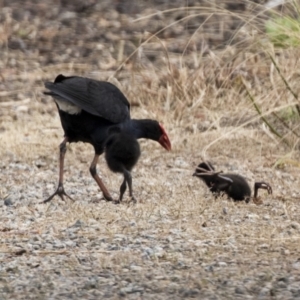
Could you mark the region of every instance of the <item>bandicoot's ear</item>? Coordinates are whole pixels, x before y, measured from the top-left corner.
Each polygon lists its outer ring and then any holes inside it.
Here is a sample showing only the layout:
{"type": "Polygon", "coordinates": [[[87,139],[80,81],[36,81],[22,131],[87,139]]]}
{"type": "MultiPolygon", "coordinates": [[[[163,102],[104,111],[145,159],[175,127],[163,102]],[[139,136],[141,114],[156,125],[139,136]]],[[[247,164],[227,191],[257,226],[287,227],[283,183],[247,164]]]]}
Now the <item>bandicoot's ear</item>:
{"type": "Polygon", "coordinates": [[[215,172],[211,171],[208,171],[205,169],[197,167],[195,173],[194,171],[193,177],[194,175],[201,176],[216,176],[221,177],[218,175],[224,172],[222,171],[215,172]]]}
{"type": "MultiPolygon", "coordinates": [[[[227,182],[233,183],[233,180],[231,178],[224,176],[218,175],[218,178],[223,180],[227,182]]],[[[219,173],[221,173],[220,171],[219,173]]]]}
{"type": "Polygon", "coordinates": [[[207,171],[215,171],[215,169],[212,164],[208,161],[203,161],[205,162],[201,162],[198,166],[198,168],[201,168],[206,170],[207,171]]]}
{"type": "Polygon", "coordinates": [[[196,173],[198,170],[198,172],[205,173],[213,173],[208,170],[198,166],[196,169],[196,173]]]}

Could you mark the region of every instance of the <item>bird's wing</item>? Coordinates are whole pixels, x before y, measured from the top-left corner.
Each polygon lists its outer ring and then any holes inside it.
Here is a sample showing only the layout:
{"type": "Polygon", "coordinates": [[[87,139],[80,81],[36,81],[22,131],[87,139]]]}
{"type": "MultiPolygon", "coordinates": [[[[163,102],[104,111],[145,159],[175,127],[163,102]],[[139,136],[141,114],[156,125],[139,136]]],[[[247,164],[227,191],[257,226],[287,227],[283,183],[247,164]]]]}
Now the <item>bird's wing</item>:
{"type": "Polygon", "coordinates": [[[59,75],[56,79],[54,83],[50,82],[45,82],[45,87],[51,91],[50,93],[54,98],[56,97],[60,100],[64,100],[73,104],[93,115],[99,116],[114,123],[122,122],[130,118],[130,105],[127,99],[119,89],[111,83],[103,81],[97,81],[92,79],[81,77],[64,77],[63,75],[59,75]]]}

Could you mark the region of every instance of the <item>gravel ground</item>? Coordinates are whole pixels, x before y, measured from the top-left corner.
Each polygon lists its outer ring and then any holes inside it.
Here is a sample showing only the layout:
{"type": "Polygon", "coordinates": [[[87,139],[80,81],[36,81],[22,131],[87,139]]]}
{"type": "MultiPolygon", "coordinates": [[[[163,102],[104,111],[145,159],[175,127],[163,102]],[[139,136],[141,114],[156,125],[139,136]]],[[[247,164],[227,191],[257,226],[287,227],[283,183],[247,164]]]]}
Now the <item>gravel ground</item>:
{"type": "MultiPolygon", "coordinates": [[[[102,197],[88,170],[93,154],[91,146],[81,143],[68,147],[65,166],[65,189],[76,201],[63,201],[56,197],[48,204],[39,203],[56,189],[58,173],[58,147],[63,135],[56,109],[52,100],[42,95],[43,83],[61,72],[105,78],[117,73],[119,62],[135,49],[136,41],[147,31],[153,32],[175,20],[176,14],[166,17],[162,15],[156,16],[158,27],[150,27],[152,20],[136,24],[128,21],[142,15],[141,0],[138,7],[129,7],[126,15],[119,15],[123,1],[116,1],[113,8],[106,2],[89,1],[82,7],[81,2],[47,1],[42,3],[26,1],[21,8],[19,1],[2,1],[0,43],[1,41],[0,114],[0,299],[184,299],[300,299],[300,269],[299,246],[300,233],[299,180],[299,167],[297,163],[275,165],[279,158],[300,158],[298,153],[287,154],[287,148],[275,141],[257,121],[240,128],[234,128],[235,117],[226,112],[208,111],[204,104],[202,109],[209,117],[204,119],[184,108],[182,112],[186,119],[174,117],[171,103],[157,104],[155,87],[144,85],[150,101],[141,103],[138,91],[139,81],[132,85],[131,73],[144,68],[153,76],[163,60],[160,43],[149,43],[137,67],[131,60],[113,80],[123,86],[132,104],[132,114],[141,118],[155,118],[163,120],[174,149],[169,154],[155,142],[141,141],[142,156],[133,172],[133,187],[138,203],[134,205],[125,202],[119,205],[98,201],[102,197]],[[265,180],[272,185],[275,194],[269,195],[262,191],[260,205],[233,202],[225,198],[215,199],[198,179],[191,176],[196,166],[203,158],[203,149],[207,149],[206,155],[219,170],[245,175],[253,187],[254,181],[265,180]],[[226,117],[224,124],[215,120],[218,113],[226,117]],[[123,49],[120,45],[120,34],[127,41],[123,49]],[[160,106],[171,107],[167,115],[160,106]]],[[[165,42],[171,61],[184,51],[189,36],[184,35],[193,27],[175,26],[158,37],[165,42]]],[[[102,156],[98,169],[101,176],[116,199],[122,178],[108,170],[102,156]]],[[[147,14],[157,11],[157,7],[144,8],[147,14]]],[[[245,106],[245,118],[250,116],[249,107],[245,106]]],[[[162,81],[161,85],[167,90],[168,86],[162,81]]]]}
{"type": "MultiPolygon", "coordinates": [[[[191,298],[216,299],[300,299],[300,267],[298,247],[300,234],[299,211],[299,179],[291,171],[275,171],[268,167],[257,167],[254,174],[246,167],[249,162],[240,163],[241,159],[232,164],[230,169],[222,163],[222,156],[216,161],[217,167],[244,174],[252,183],[254,178],[263,178],[271,183],[274,189],[274,195],[268,196],[262,192],[264,202],[260,205],[240,203],[236,204],[224,198],[215,200],[200,181],[191,176],[198,154],[191,141],[203,139],[203,134],[191,134],[185,147],[176,145],[177,136],[173,140],[174,149],[172,153],[167,153],[153,142],[142,142],[142,157],[133,173],[134,191],[139,203],[115,205],[104,201],[93,203],[102,196],[88,171],[89,161],[81,161],[93,156],[89,146],[83,144],[71,145],[66,160],[66,189],[77,202],[64,202],[56,198],[48,205],[38,203],[55,189],[57,177],[57,145],[59,141],[55,131],[42,137],[43,152],[29,152],[25,155],[20,152],[2,154],[1,173],[2,199],[0,203],[1,215],[1,246],[0,287],[2,297],[9,299],[48,299],[85,298],[172,299],[191,298]]],[[[109,172],[102,159],[98,168],[116,199],[121,178],[109,172]]],[[[10,136],[18,137],[13,128],[1,137],[10,142],[10,136]]],[[[30,146],[40,137],[34,135],[27,140],[30,146]]],[[[170,130],[170,137],[180,131],[179,127],[170,130]]],[[[49,123],[57,123],[58,119],[49,117],[49,123]]],[[[265,144],[266,151],[271,152],[270,148],[265,144]]],[[[232,149],[229,143],[225,150],[232,149]]]]}

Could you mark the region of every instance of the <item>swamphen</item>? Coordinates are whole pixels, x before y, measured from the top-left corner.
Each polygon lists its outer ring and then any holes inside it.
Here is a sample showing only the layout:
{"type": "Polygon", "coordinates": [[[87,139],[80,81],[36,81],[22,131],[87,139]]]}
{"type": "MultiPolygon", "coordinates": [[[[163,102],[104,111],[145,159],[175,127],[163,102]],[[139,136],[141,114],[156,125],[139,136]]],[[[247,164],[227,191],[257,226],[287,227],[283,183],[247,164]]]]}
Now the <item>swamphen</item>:
{"type": "Polygon", "coordinates": [[[43,201],[45,203],[49,201],[56,195],[60,196],[64,201],[64,195],[74,200],[64,192],[63,181],[63,176],[64,160],[67,142],[71,143],[80,141],[89,143],[94,146],[95,153],[94,158],[90,166],[90,173],[97,183],[103,193],[104,198],[108,201],[113,200],[107,189],[97,173],[96,168],[99,156],[104,152],[105,141],[107,141],[109,128],[118,127],[120,131],[125,132],[136,139],[145,138],[159,142],[166,150],[171,151],[171,144],[164,127],[155,120],[145,119],[131,119],[130,114],[130,105],[128,101],[121,91],[111,83],[78,76],[67,77],[60,74],[56,78],[54,82],[46,82],[45,87],[50,91],[43,93],[53,97],[56,103],[64,132],[64,140],[60,145],[59,176],[58,189],[49,197],[43,201]]]}
{"type": "Polygon", "coordinates": [[[136,138],[126,132],[123,132],[119,130],[114,130],[109,136],[105,144],[105,158],[109,168],[114,172],[123,173],[124,179],[120,187],[120,193],[119,202],[121,202],[127,186],[128,185],[129,190],[129,194],[133,202],[136,202],[132,189],[132,177],[130,172],[139,159],[141,153],[139,144],[136,138]]]}
{"type": "MultiPolygon", "coordinates": [[[[221,172],[216,172],[215,169],[210,162],[203,162],[198,165],[193,175],[201,179],[209,188],[211,192],[216,194],[218,197],[222,192],[227,194],[231,198],[235,201],[241,201],[245,200],[247,204],[250,200],[251,194],[251,189],[248,183],[244,177],[238,174],[225,173],[221,172]]],[[[258,193],[258,189],[265,189],[268,191],[268,195],[272,193],[272,188],[268,183],[261,181],[263,182],[255,182],[254,187],[254,201],[258,200],[257,199],[258,193]]]]}

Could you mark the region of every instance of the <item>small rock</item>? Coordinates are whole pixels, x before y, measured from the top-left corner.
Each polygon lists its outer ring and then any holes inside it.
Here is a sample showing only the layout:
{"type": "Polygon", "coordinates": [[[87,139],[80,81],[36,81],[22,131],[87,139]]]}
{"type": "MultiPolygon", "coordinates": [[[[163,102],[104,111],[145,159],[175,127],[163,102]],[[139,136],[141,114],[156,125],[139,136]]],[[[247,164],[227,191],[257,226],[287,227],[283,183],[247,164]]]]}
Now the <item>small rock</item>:
{"type": "Polygon", "coordinates": [[[235,288],[235,293],[237,294],[241,294],[242,295],[246,293],[246,291],[244,287],[243,286],[239,286],[235,288]]]}
{"type": "Polygon", "coordinates": [[[278,281],[277,284],[278,289],[279,288],[283,288],[283,289],[287,288],[287,283],[283,281],[278,281]]]}
{"type": "Polygon", "coordinates": [[[122,288],[121,288],[119,292],[119,295],[124,296],[127,294],[135,293],[139,292],[143,292],[145,290],[141,287],[135,287],[130,286],[122,288]]]}
{"type": "Polygon", "coordinates": [[[4,204],[7,206],[12,206],[13,204],[12,200],[10,198],[6,198],[4,201],[4,204]]]}
{"type": "Polygon", "coordinates": [[[154,250],[154,255],[159,258],[163,257],[165,253],[163,249],[164,248],[158,247],[160,246],[155,246],[153,250],[154,250]]]}
{"type": "Polygon", "coordinates": [[[172,243],[173,242],[173,238],[170,236],[169,235],[166,239],[167,242],[172,243]]]}
{"type": "Polygon", "coordinates": [[[174,293],[175,291],[179,289],[179,285],[175,282],[171,282],[168,286],[168,290],[170,293],[174,293]]]}
{"type": "Polygon", "coordinates": [[[134,271],[141,271],[144,269],[142,267],[134,265],[130,266],[130,269],[134,271]]]}
{"type": "Polygon", "coordinates": [[[300,261],[297,261],[297,262],[293,264],[293,268],[299,270],[300,268],[300,261]]]}
{"type": "Polygon", "coordinates": [[[209,272],[213,272],[214,271],[214,267],[211,265],[206,267],[205,266],[205,271],[209,272]]]}
{"type": "Polygon", "coordinates": [[[288,283],[289,282],[289,278],[287,277],[281,277],[276,280],[279,282],[283,282],[288,283]]]}
{"type": "Polygon", "coordinates": [[[71,227],[76,227],[74,228],[78,227],[82,227],[84,225],[82,221],[81,220],[77,220],[71,227]]]}
{"type": "Polygon", "coordinates": [[[258,296],[258,299],[263,299],[267,296],[270,296],[270,289],[269,287],[265,287],[261,289],[258,296]]]}
{"type": "Polygon", "coordinates": [[[225,262],[218,262],[218,265],[221,267],[226,267],[227,265],[227,263],[225,262]]]}
{"type": "Polygon", "coordinates": [[[26,48],[26,46],[23,40],[19,38],[12,38],[8,40],[8,48],[16,50],[17,49],[25,50],[26,48]]]}
{"type": "Polygon", "coordinates": [[[37,168],[45,167],[47,164],[45,161],[41,160],[37,160],[36,162],[35,160],[35,166],[36,164],[37,168]]]}
{"type": "Polygon", "coordinates": [[[68,247],[75,247],[76,245],[76,243],[72,241],[69,241],[69,240],[65,242],[65,245],[68,247]]]}
{"type": "Polygon", "coordinates": [[[262,244],[257,247],[260,249],[269,249],[269,245],[267,244],[262,244]]]}
{"type": "Polygon", "coordinates": [[[290,225],[291,228],[298,230],[300,230],[300,224],[294,221],[294,223],[293,221],[290,225]]]}
{"type": "Polygon", "coordinates": [[[89,290],[97,288],[96,287],[96,283],[93,281],[89,282],[86,282],[82,288],[82,289],[89,290]]]}
{"type": "Polygon", "coordinates": [[[64,248],[64,244],[59,241],[55,241],[57,242],[54,242],[53,247],[56,248],[60,249],[64,248]]]}
{"type": "Polygon", "coordinates": [[[257,219],[258,217],[258,215],[256,214],[250,213],[246,215],[246,218],[251,219],[257,219]]]}
{"type": "Polygon", "coordinates": [[[144,254],[148,256],[152,256],[154,253],[154,251],[149,247],[145,247],[143,250],[144,254]]]}
{"type": "Polygon", "coordinates": [[[290,255],[290,251],[288,249],[284,249],[283,254],[286,255],[290,255]]]}
{"type": "Polygon", "coordinates": [[[61,21],[65,21],[76,18],[77,14],[75,12],[67,11],[65,12],[60,15],[60,19],[61,21]]]}
{"type": "Polygon", "coordinates": [[[193,298],[200,294],[200,291],[197,289],[187,289],[183,288],[185,289],[180,289],[179,293],[184,297],[186,298],[190,297],[193,298]]]}
{"type": "Polygon", "coordinates": [[[33,244],[32,247],[33,250],[39,250],[41,248],[40,245],[37,244],[33,244]]]}

